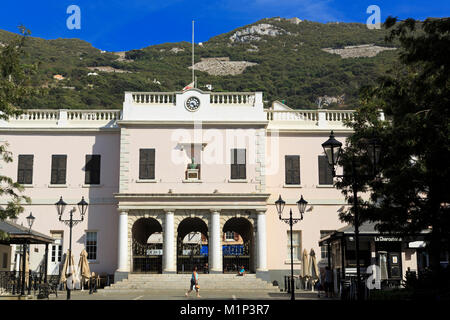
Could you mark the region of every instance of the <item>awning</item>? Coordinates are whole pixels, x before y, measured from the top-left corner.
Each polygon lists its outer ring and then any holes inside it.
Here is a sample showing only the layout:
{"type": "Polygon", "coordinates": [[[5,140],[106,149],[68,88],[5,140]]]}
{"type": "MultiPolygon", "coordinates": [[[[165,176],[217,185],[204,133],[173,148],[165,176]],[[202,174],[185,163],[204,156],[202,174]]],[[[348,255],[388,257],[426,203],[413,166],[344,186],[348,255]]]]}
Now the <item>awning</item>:
{"type": "Polygon", "coordinates": [[[48,244],[53,243],[54,239],[51,237],[33,230],[29,228],[17,224],[11,221],[0,220],[0,229],[8,235],[8,238],[1,241],[1,243],[6,244],[21,244],[25,243],[30,244],[48,244]]]}
{"type": "Polygon", "coordinates": [[[408,245],[409,248],[424,248],[426,245],[425,241],[412,241],[414,242],[409,242],[408,245]]]}

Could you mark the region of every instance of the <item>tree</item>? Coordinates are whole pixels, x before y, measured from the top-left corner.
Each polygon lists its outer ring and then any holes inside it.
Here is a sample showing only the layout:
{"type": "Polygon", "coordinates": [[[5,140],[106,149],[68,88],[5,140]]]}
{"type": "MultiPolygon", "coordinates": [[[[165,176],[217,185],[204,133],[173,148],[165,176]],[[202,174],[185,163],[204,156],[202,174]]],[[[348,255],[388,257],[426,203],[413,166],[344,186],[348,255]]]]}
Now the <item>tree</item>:
{"type": "MultiPolygon", "coordinates": [[[[361,105],[358,109],[354,121],[347,124],[355,130],[347,142],[347,147],[342,156],[340,163],[346,170],[350,170],[352,158],[357,164],[357,168],[360,178],[357,185],[358,191],[369,192],[370,196],[368,200],[358,199],[360,210],[361,220],[378,221],[377,228],[382,231],[411,235],[426,229],[430,231],[427,238],[430,258],[435,284],[442,285],[440,262],[440,252],[449,249],[450,220],[449,216],[450,190],[448,184],[450,180],[450,114],[449,110],[450,102],[450,54],[450,18],[437,19],[429,18],[422,22],[409,19],[402,21],[389,17],[384,24],[391,31],[385,39],[390,42],[398,40],[401,47],[397,66],[380,79],[377,86],[366,88],[361,92],[361,105]],[[378,168],[380,178],[374,179],[363,175],[371,171],[371,164],[364,149],[364,143],[374,137],[379,139],[382,151],[378,168]],[[380,107],[384,112],[388,121],[380,121],[379,116],[380,107]]],[[[352,186],[350,181],[345,179],[337,184],[349,201],[353,201],[351,196],[352,186]]],[[[353,213],[352,209],[341,214],[341,220],[352,221],[353,213]]]]}
{"type": "MultiPolygon", "coordinates": [[[[7,120],[9,117],[21,114],[22,112],[19,106],[29,97],[36,91],[29,86],[30,79],[30,75],[35,72],[36,66],[23,64],[21,60],[25,53],[24,48],[26,37],[31,33],[21,25],[19,28],[22,36],[14,39],[0,50],[0,120],[7,120]]],[[[9,177],[0,174],[0,198],[7,202],[6,206],[0,206],[0,221],[9,218],[16,218],[18,214],[24,211],[22,204],[24,202],[29,203],[32,201],[26,196],[21,194],[24,189],[19,183],[15,182],[9,177]]],[[[0,159],[5,162],[12,162],[12,154],[7,150],[8,145],[6,141],[4,144],[0,145],[0,159]]],[[[4,234],[0,234],[0,237],[4,237],[4,234]]]]}

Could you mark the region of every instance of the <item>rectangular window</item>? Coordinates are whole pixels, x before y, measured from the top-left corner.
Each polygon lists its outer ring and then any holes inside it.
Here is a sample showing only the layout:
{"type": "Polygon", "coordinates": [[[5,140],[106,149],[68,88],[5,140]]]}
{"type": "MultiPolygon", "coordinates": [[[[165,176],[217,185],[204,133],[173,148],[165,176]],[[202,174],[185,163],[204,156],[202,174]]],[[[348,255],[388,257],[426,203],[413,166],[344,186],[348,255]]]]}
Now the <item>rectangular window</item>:
{"type": "Polygon", "coordinates": [[[86,232],[86,250],[88,254],[88,260],[96,260],[97,258],[97,232],[86,232]]]}
{"type": "Polygon", "coordinates": [[[155,179],[155,149],[140,149],[139,162],[139,179],[155,179]]]}
{"type": "Polygon", "coordinates": [[[32,184],[33,170],[33,163],[34,155],[19,155],[18,160],[18,175],[17,182],[21,184],[32,184]]]}
{"type": "Polygon", "coordinates": [[[67,155],[52,155],[51,174],[51,184],[66,184],[66,173],[67,155]]]}
{"type": "Polygon", "coordinates": [[[246,149],[231,149],[231,179],[246,179],[246,149]]]}
{"type": "MultiPolygon", "coordinates": [[[[293,259],[295,261],[300,261],[301,259],[301,231],[293,231],[292,236],[293,259]]],[[[291,257],[291,244],[290,231],[287,231],[287,260],[290,261],[291,257]]]]}
{"type": "Polygon", "coordinates": [[[51,232],[51,235],[54,240],[54,242],[51,246],[51,262],[61,262],[62,258],[62,243],[63,233],[59,232],[51,232]]]}
{"type": "Polygon", "coordinates": [[[300,185],[300,156],[296,155],[288,155],[286,156],[285,157],[285,184],[288,185],[300,185]]]}
{"type": "MultiPolygon", "coordinates": [[[[322,245],[321,248],[321,259],[327,259],[328,257],[328,246],[326,245],[322,245]]],[[[320,230],[320,237],[321,239],[334,232],[333,230],[320,230]]]]}
{"type": "Polygon", "coordinates": [[[99,155],[86,155],[85,174],[85,184],[100,184],[100,170],[101,156],[99,155]]]}
{"type": "Polygon", "coordinates": [[[234,241],[235,239],[235,237],[234,232],[230,231],[227,231],[225,234],[225,240],[230,241],[234,241]]]}
{"type": "Polygon", "coordinates": [[[333,181],[332,170],[328,163],[327,159],[325,155],[322,155],[318,156],[319,176],[319,185],[333,185],[333,181]]]}

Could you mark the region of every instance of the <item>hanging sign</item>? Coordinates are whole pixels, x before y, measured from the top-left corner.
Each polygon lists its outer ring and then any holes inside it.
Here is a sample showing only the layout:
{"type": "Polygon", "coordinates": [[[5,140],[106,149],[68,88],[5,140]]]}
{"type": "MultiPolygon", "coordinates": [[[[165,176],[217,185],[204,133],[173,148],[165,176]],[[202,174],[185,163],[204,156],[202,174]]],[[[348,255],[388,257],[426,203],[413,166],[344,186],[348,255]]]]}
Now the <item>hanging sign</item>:
{"type": "Polygon", "coordinates": [[[147,255],[163,255],[163,250],[161,249],[147,249],[147,255]]]}

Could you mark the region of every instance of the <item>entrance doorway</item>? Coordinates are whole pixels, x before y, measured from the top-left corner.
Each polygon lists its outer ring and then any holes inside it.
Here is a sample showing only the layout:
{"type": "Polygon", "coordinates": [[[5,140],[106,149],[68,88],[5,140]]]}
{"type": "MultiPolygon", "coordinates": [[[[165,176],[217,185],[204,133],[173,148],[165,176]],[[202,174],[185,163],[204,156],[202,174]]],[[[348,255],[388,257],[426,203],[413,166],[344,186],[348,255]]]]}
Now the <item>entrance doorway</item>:
{"type": "Polygon", "coordinates": [[[48,274],[53,275],[58,275],[60,274],[61,262],[63,254],[62,250],[63,242],[63,233],[61,232],[51,232],[51,235],[54,240],[54,244],[53,242],[49,247],[50,247],[48,258],[48,274]]]}
{"type": "Polygon", "coordinates": [[[162,273],[162,257],[163,253],[162,244],[162,228],[160,224],[156,219],[150,218],[141,218],[134,223],[132,229],[132,242],[133,264],[132,270],[136,273],[162,273]]]}
{"type": "Polygon", "coordinates": [[[246,218],[230,218],[225,224],[223,228],[223,273],[237,273],[241,268],[243,266],[246,272],[255,272],[254,263],[254,247],[253,226],[246,218]]]}
{"type": "Polygon", "coordinates": [[[177,273],[191,273],[194,267],[196,266],[199,273],[208,273],[208,240],[207,236],[208,230],[206,223],[199,218],[186,218],[179,224],[177,232],[178,232],[177,241],[177,273]]]}

